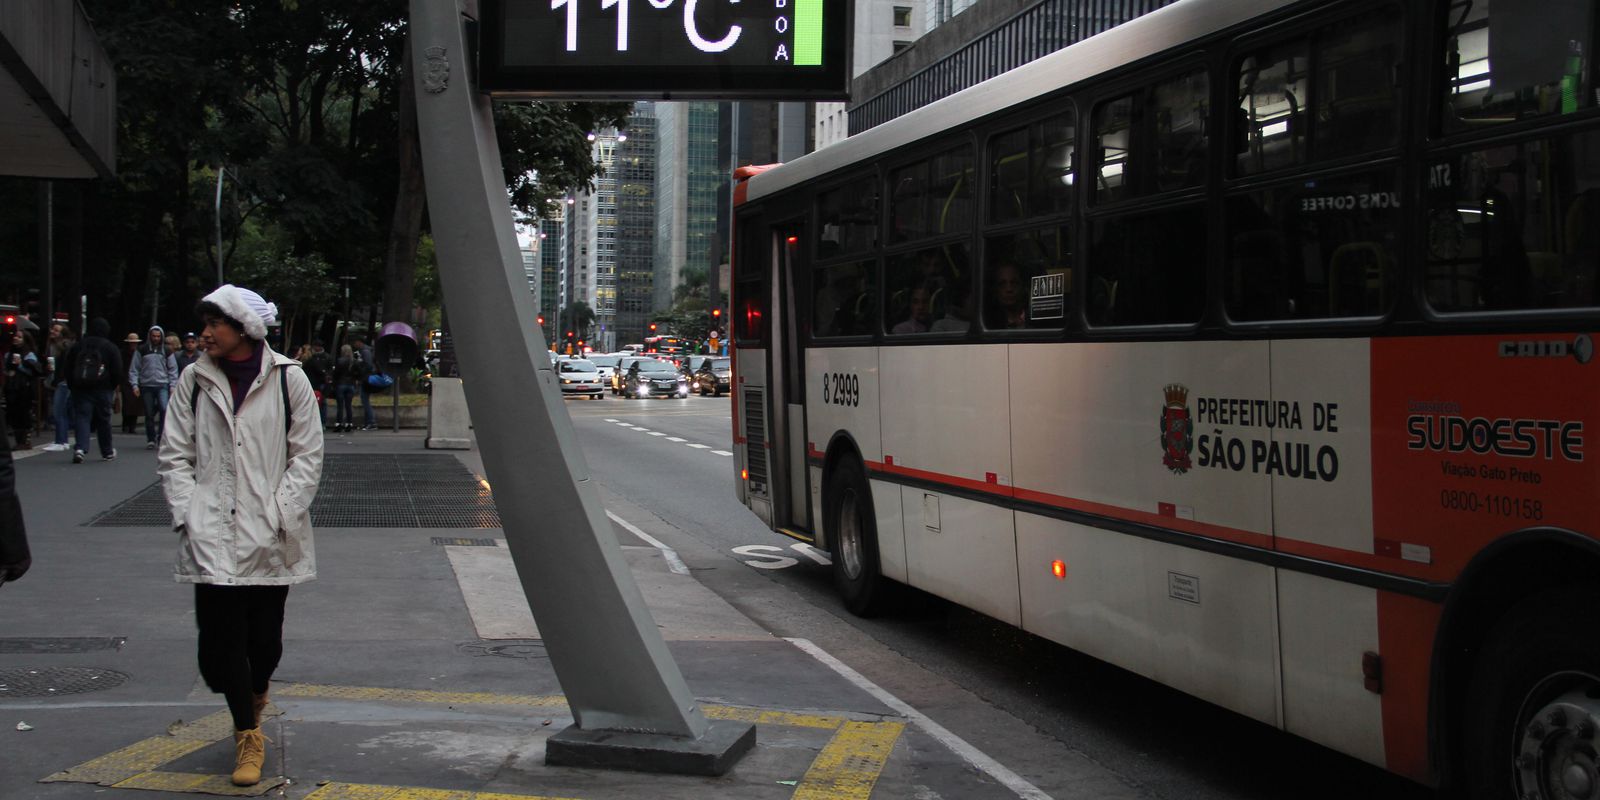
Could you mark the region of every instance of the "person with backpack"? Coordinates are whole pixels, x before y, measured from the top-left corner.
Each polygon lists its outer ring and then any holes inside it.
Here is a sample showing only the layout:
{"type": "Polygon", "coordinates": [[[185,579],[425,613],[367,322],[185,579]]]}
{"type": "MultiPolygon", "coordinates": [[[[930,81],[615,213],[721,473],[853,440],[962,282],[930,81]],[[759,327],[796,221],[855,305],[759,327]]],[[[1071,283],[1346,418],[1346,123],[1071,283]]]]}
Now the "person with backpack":
{"type": "Polygon", "coordinates": [[[283,654],[283,622],[289,586],[316,579],[310,508],[318,487],[323,461],[323,431],[316,421],[313,387],[296,361],[274,351],[265,341],[268,326],[276,322],[277,307],[249,289],[226,284],[204,297],[196,310],[203,321],[202,357],[180,375],[158,456],[158,471],[179,540],[175,580],[194,585],[199,672],[208,686],[225,698],[233,722],[236,757],[232,783],[245,787],[260,782],[267,741],[259,728],[271,678],[283,654]]]}
{"type": "Polygon", "coordinates": [[[357,336],[352,343],[355,354],[361,363],[359,367],[361,373],[358,388],[360,393],[363,409],[363,431],[376,430],[375,416],[371,400],[371,394],[372,388],[367,379],[377,371],[374,349],[367,344],[364,338],[357,336]]]}
{"type": "Polygon", "coordinates": [[[364,364],[354,352],[350,344],[341,345],[340,353],[333,370],[333,378],[336,394],[336,421],[333,429],[336,431],[349,432],[354,430],[352,405],[360,384],[364,382],[366,374],[364,364]]]}
{"type": "Polygon", "coordinates": [[[4,363],[6,412],[7,422],[16,440],[16,450],[31,450],[31,437],[35,424],[35,415],[38,402],[38,385],[46,370],[37,356],[35,342],[30,332],[19,329],[13,333],[4,363]]]}
{"type": "Polygon", "coordinates": [[[170,389],[177,383],[178,371],[176,360],[165,344],[165,333],[162,327],[157,325],[148,330],[148,341],[137,348],[132,356],[128,379],[134,398],[142,398],[146,416],[145,429],[147,440],[146,449],[154,449],[161,433],[168,403],[170,389]]]}
{"type": "Polygon", "coordinates": [[[69,351],[65,370],[73,402],[76,443],[72,463],[83,463],[88,452],[91,430],[97,436],[102,458],[107,461],[115,459],[111,426],[113,395],[125,374],[121,353],[109,339],[110,325],[104,318],[95,318],[90,323],[89,332],[69,351]]]}
{"type": "Polygon", "coordinates": [[[311,355],[303,363],[303,368],[315,389],[320,423],[327,429],[325,401],[331,393],[332,372],[334,368],[334,361],[331,355],[326,352],[323,342],[319,339],[313,341],[310,346],[311,355]]]}

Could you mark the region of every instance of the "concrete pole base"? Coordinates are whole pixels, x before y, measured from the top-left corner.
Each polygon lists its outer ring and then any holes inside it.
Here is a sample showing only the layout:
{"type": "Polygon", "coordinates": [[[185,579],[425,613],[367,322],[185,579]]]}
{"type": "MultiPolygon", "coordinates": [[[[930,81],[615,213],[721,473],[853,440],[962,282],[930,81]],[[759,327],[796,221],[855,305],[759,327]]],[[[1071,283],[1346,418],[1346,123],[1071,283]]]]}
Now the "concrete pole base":
{"type": "Polygon", "coordinates": [[[710,721],[706,734],[697,739],[665,735],[607,730],[586,730],[572,725],[546,741],[546,764],[552,766],[581,767],[702,776],[721,776],[728,772],[739,759],[754,747],[756,740],[755,727],[750,723],[722,720],[710,721]]]}
{"type": "Polygon", "coordinates": [[[472,444],[470,418],[462,381],[455,378],[438,378],[434,381],[430,396],[429,415],[429,432],[425,445],[427,449],[470,449],[472,444]]]}

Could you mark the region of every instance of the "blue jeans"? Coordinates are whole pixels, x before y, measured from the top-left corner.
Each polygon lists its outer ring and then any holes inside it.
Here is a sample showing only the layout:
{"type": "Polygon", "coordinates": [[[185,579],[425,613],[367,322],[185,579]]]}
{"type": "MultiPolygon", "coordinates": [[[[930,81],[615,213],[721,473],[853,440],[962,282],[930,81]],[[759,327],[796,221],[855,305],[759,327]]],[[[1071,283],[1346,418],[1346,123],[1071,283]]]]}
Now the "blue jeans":
{"type": "Polygon", "coordinates": [[[342,425],[353,425],[353,400],[358,388],[352,384],[338,384],[337,389],[337,406],[336,423],[342,425]]]}
{"type": "Polygon", "coordinates": [[[364,425],[366,427],[375,427],[375,418],[373,408],[371,402],[371,393],[363,379],[359,388],[362,402],[364,425]]]}
{"type": "Polygon", "coordinates": [[[52,410],[55,433],[55,444],[65,446],[69,444],[70,433],[73,429],[73,422],[75,417],[70,387],[62,380],[55,388],[52,404],[52,410]]]}
{"type": "Polygon", "coordinates": [[[163,429],[164,423],[164,416],[168,400],[169,389],[165,386],[142,386],[140,390],[140,395],[143,401],[146,414],[145,428],[148,443],[157,441],[163,429]]]}
{"type": "Polygon", "coordinates": [[[114,389],[94,389],[96,390],[72,391],[72,398],[74,405],[74,423],[76,435],[76,450],[88,453],[91,428],[97,436],[102,456],[110,456],[114,451],[112,440],[111,419],[113,396],[114,389]]]}

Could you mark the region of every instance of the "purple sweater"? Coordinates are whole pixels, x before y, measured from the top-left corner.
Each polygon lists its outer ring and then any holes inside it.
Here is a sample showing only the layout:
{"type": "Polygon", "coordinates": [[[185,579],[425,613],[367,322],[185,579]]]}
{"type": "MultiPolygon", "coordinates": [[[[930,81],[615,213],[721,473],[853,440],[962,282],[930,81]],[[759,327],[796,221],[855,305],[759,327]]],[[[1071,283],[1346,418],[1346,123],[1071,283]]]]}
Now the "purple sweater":
{"type": "Polygon", "coordinates": [[[255,342],[252,354],[245,359],[239,360],[219,359],[217,364],[229,381],[233,397],[233,408],[236,414],[253,381],[259,374],[264,349],[261,342],[255,342]]]}

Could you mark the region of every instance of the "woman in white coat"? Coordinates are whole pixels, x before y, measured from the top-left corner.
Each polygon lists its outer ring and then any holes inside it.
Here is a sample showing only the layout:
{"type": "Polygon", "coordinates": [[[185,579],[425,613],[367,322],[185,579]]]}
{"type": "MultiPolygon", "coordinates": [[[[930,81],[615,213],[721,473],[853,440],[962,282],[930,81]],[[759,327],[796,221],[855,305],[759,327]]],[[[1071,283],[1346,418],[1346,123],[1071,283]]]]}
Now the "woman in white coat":
{"type": "Polygon", "coordinates": [[[294,360],[273,351],[265,342],[267,327],[276,322],[276,307],[251,290],[225,285],[203,298],[197,310],[204,324],[200,342],[205,353],[181,374],[172,396],[159,457],[159,472],[180,541],[175,580],[195,585],[199,670],[210,689],[224,695],[234,721],[237,764],[231,780],[241,786],[260,782],[266,742],[259,728],[270,679],[282,654],[282,627],[288,586],[316,578],[309,509],[317,489],[323,460],[323,441],[313,388],[294,360]]]}

